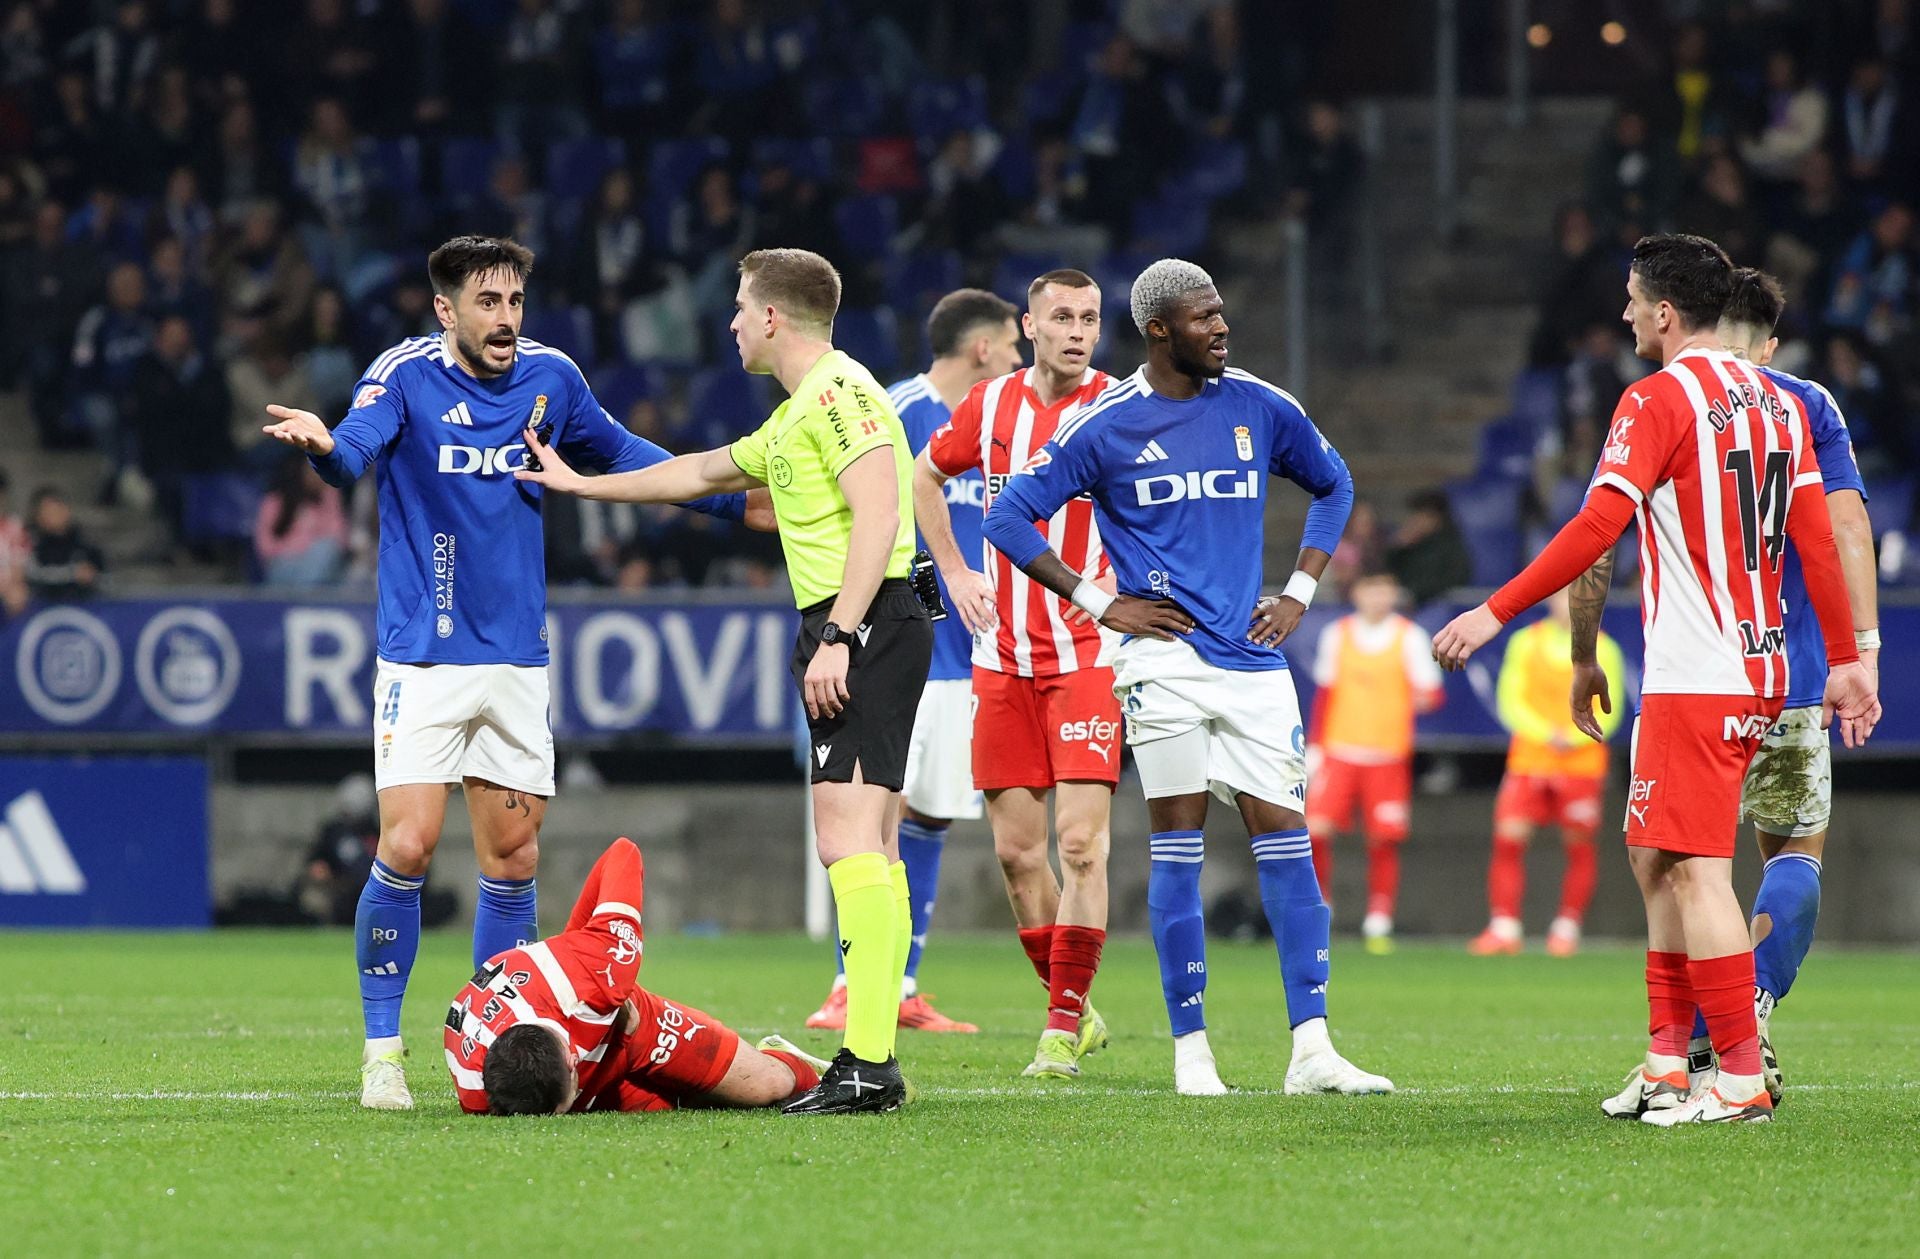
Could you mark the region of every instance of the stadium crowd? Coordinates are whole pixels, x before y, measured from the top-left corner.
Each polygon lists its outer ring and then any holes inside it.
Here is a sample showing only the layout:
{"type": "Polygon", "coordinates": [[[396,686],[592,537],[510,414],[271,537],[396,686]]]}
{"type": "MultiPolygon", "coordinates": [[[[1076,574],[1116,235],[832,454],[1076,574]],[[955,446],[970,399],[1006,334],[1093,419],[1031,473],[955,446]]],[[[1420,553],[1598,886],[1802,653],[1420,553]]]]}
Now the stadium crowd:
{"type": "MultiPolygon", "coordinates": [[[[1243,77],[1240,52],[1272,22],[1264,6],[1223,0],[945,0],[903,7],[864,0],[298,0],[11,0],[0,16],[0,387],[25,387],[41,444],[102,454],[101,502],[152,508],[169,526],[169,551],[227,560],[254,580],[308,584],[369,578],[376,547],[370,485],[346,502],[260,435],[267,400],[338,417],[363,365],[402,336],[438,330],[421,259],[452,232],[511,233],[541,256],[525,333],[576,358],[617,420],[674,451],[713,446],[767,411],[766,380],[740,374],[727,341],[736,260],[746,249],[774,244],[816,248],[840,262],[849,288],[835,340],[885,378],[924,366],[921,322],[935,297],[968,281],[1010,293],[1061,260],[1093,268],[1121,306],[1142,259],[1173,252],[1203,257],[1217,215],[1282,211],[1335,221],[1358,159],[1333,110],[1301,108],[1300,69],[1243,77]]],[[[779,581],[771,543],[681,512],[560,506],[548,532],[554,581],[624,588],[779,581]]]]}
{"type": "Polygon", "coordinates": [[[1541,523],[1555,526],[1575,511],[1609,423],[1611,407],[1626,383],[1644,374],[1620,319],[1624,278],[1634,242],[1649,231],[1692,231],[1721,242],[1738,263],[1762,267],[1781,278],[1789,295],[1775,364],[1826,385],[1845,414],[1872,497],[1875,528],[1892,532],[1883,549],[1883,578],[1903,578],[1914,474],[1920,470],[1920,240],[1914,219],[1920,191],[1920,44],[1908,5],[1763,6],[1770,12],[1676,24],[1660,69],[1623,96],[1589,157],[1586,187],[1556,215],[1528,372],[1516,390],[1515,415],[1489,431],[1488,458],[1532,445],[1541,523]],[[1821,38],[1851,20],[1862,24],[1849,38],[1821,38]]]}

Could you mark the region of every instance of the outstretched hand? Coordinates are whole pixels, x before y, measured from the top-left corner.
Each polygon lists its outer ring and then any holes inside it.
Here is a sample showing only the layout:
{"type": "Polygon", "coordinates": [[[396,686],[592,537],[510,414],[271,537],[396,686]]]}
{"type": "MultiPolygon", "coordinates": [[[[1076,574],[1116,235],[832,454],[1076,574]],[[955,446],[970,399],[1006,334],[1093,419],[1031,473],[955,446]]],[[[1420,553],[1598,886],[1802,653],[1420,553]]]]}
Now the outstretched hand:
{"type": "Polygon", "coordinates": [[[1462,670],[1470,656],[1500,633],[1501,624],[1484,603],[1456,617],[1434,636],[1433,658],[1447,671],[1462,670]]]}
{"type": "Polygon", "coordinates": [[[324,457],[333,451],[335,442],[325,423],[314,413],[270,403],[265,409],[268,414],[275,417],[278,422],[263,427],[264,434],[311,455],[324,457]]]}
{"type": "Polygon", "coordinates": [[[514,471],[515,480],[536,483],[550,490],[572,493],[576,493],[586,479],[574,471],[532,427],[523,430],[527,448],[527,457],[523,467],[514,471]]]}

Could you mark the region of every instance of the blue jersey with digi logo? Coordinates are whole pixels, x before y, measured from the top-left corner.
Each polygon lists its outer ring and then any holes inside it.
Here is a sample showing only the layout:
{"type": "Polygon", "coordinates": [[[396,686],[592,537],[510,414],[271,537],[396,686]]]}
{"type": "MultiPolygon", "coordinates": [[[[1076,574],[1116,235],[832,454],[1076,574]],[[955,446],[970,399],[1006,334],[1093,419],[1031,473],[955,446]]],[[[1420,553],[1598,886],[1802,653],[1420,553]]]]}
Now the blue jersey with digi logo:
{"type": "MultiPolygon", "coordinates": [[[[952,410],[943,400],[923,373],[889,386],[888,392],[906,432],[910,447],[916,456],[926,447],[934,432],[949,421],[952,410]]],[[[982,524],[984,513],[984,479],[977,468],[945,481],[944,492],[954,536],[962,554],[977,564],[984,555],[982,524]]],[[[941,596],[948,609],[948,616],[935,624],[934,652],[928,680],[970,679],[973,639],[954,607],[943,580],[938,578],[941,596]]]]}
{"type": "MultiPolygon", "coordinates": [[[[453,362],[442,335],[408,338],[373,361],[357,385],[349,414],[333,429],[334,451],[311,461],[325,481],[343,487],[377,464],[380,545],[377,568],[378,656],[392,663],[544,665],[548,659],[541,487],[513,479],[526,454],[523,430],[532,423],[575,468],[606,472],[638,469],[670,458],[665,450],[628,432],[600,407],[577,365],[561,352],[522,337],[509,372],[482,381],[453,362]]],[[[744,496],[726,494],[688,505],[736,521],[744,515],[744,496]]]]}
{"type": "MultiPolygon", "coordinates": [[[[1789,665],[1789,694],[1784,707],[1795,708],[1821,704],[1828,672],[1825,643],[1816,614],[1812,611],[1798,555],[1790,545],[1783,560],[1781,596],[1785,612],[1786,645],[1789,665]]],[[[1847,425],[1833,396],[1821,385],[1769,367],[1759,367],[1760,371],[1799,402],[1807,418],[1808,438],[1818,460],[1826,493],[1852,488],[1866,498],[1865,486],[1856,462],[1847,425]]]]}
{"type": "Polygon", "coordinates": [[[1291,480],[1314,495],[1300,545],[1332,553],[1344,529],[1353,499],[1351,474],[1293,397],[1247,372],[1230,368],[1191,399],[1177,400],[1155,394],[1142,371],[1116,383],[1066,424],[1023,472],[1011,478],[986,515],[986,539],[1023,567],[1046,549],[1046,538],[1032,527],[1079,493],[1094,500],[1102,539],[1122,593],[1175,601],[1197,624],[1188,641],[1202,658],[1224,670],[1257,671],[1286,668],[1283,652],[1249,642],[1249,625],[1262,583],[1266,483],[1270,474],[1291,480]]]}

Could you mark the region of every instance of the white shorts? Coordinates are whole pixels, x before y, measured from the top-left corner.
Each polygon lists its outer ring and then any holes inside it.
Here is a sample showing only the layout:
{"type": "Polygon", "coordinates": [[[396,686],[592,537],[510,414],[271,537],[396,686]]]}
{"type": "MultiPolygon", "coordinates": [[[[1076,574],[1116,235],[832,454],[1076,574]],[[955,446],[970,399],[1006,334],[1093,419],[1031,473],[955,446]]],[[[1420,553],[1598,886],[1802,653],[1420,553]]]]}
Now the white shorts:
{"type": "Polygon", "coordinates": [[[1114,654],[1115,692],[1121,701],[1129,743],[1148,799],[1210,791],[1229,804],[1242,793],[1304,813],[1306,739],[1290,671],[1230,671],[1205,662],[1188,643],[1136,638],[1121,645],[1114,654]]]}
{"type": "Polygon", "coordinates": [[[554,795],[554,750],[549,719],[549,681],[546,667],[499,664],[473,665],[414,665],[377,662],[374,692],[375,780],[377,789],[409,784],[456,783],[471,776],[540,797],[554,795]]]}
{"type": "Polygon", "coordinates": [[[909,744],[902,797],[906,805],[927,818],[979,819],[983,812],[983,795],[973,787],[971,752],[974,699],[971,678],[928,680],[922,692],[909,744]]]}
{"type": "Polygon", "coordinates": [[[1827,829],[1831,810],[1831,750],[1828,732],[1820,728],[1821,707],[1817,705],[1784,710],[1749,766],[1742,788],[1741,819],[1754,821],[1757,829],[1771,835],[1797,839],[1827,829]]]}

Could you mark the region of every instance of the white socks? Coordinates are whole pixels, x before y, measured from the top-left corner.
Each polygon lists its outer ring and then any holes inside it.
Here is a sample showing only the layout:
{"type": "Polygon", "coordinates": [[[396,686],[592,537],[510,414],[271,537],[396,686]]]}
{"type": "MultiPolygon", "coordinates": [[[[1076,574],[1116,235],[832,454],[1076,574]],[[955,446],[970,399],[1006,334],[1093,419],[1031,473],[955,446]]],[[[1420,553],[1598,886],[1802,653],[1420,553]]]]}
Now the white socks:
{"type": "Polygon", "coordinates": [[[366,1039],[363,1061],[370,1061],[385,1054],[402,1051],[403,1045],[402,1038],[398,1036],[371,1038],[366,1039]]]}
{"type": "Polygon", "coordinates": [[[1204,1030],[1174,1037],[1176,1093],[1190,1096],[1217,1096],[1226,1094],[1228,1090],[1219,1078],[1215,1061],[1204,1030]]]}
{"type": "Polygon", "coordinates": [[[1333,1051],[1325,1017],[1307,1020],[1292,1030],[1292,1061],[1296,1062],[1318,1053],[1333,1051]]]}

